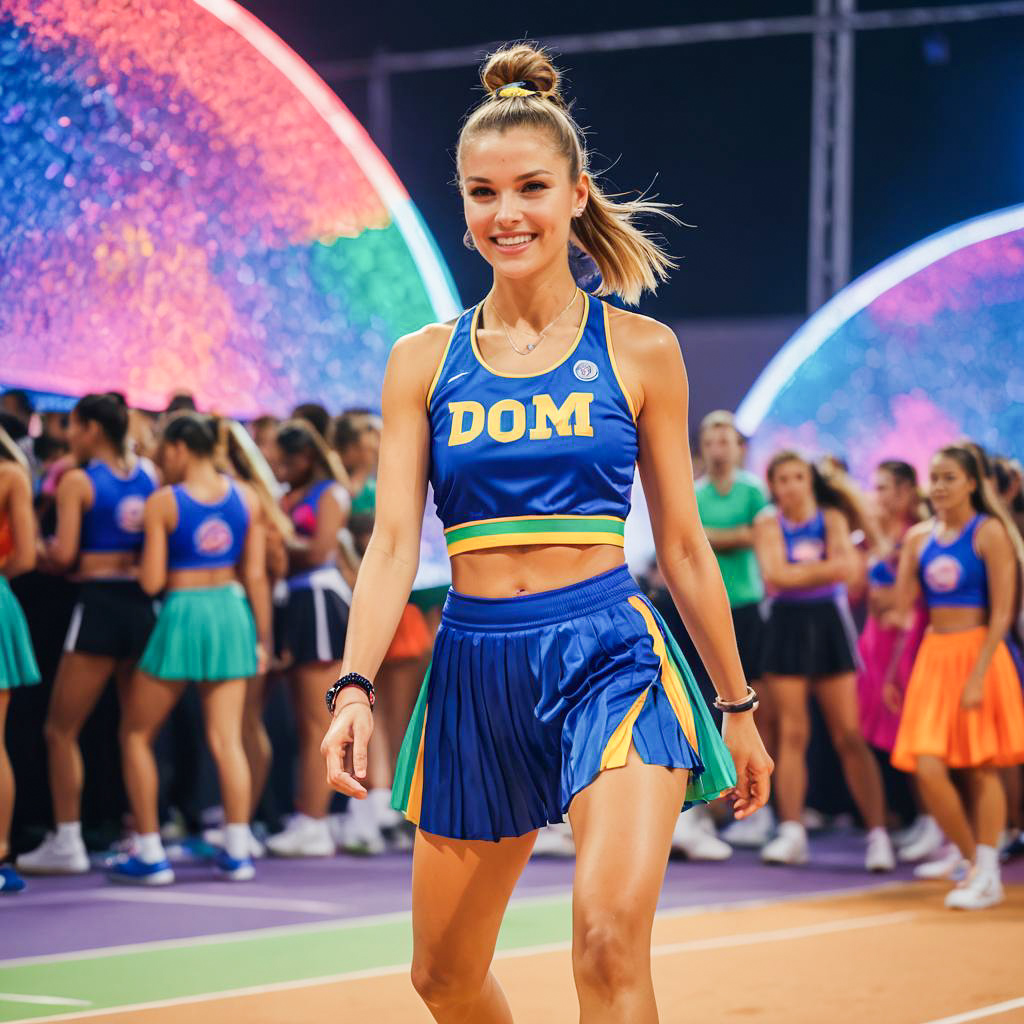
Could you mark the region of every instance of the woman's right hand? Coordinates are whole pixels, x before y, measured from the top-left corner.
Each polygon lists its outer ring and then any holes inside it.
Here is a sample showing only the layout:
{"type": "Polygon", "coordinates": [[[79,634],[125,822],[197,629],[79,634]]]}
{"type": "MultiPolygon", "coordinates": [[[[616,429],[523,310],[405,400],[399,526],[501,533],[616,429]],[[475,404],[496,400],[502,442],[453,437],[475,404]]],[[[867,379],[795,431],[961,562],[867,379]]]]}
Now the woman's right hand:
{"type": "Polygon", "coordinates": [[[367,789],[357,780],[366,778],[367,770],[367,748],[374,729],[373,714],[368,701],[364,697],[354,696],[344,704],[340,704],[321,745],[321,753],[326,758],[327,782],[332,788],[346,795],[360,799],[367,797],[367,789]],[[351,765],[351,772],[345,769],[347,760],[351,765]]]}

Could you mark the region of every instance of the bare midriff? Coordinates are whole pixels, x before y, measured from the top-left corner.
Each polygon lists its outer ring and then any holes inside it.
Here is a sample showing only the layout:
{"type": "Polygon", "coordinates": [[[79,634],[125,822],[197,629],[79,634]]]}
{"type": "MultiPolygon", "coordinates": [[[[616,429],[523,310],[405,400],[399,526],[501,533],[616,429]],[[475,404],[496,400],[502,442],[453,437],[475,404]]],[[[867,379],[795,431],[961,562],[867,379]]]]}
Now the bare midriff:
{"type": "Polygon", "coordinates": [[[896,606],[896,596],[894,587],[873,586],[869,589],[868,600],[869,614],[874,618],[879,619],[896,606]]]}
{"type": "Polygon", "coordinates": [[[511,546],[463,553],[452,557],[453,588],[458,593],[487,598],[506,598],[566,587],[623,565],[623,548],[608,544],[592,545],[557,545],[511,546]]]}
{"type": "Polygon", "coordinates": [[[173,590],[192,589],[221,586],[237,581],[237,575],[234,567],[185,569],[169,571],[167,579],[167,590],[173,590]]]}
{"type": "Polygon", "coordinates": [[[932,631],[938,634],[944,634],[962,632],[986,626],[988,621],[988,612],[986,608],[967,606],[949,606],[947,607],[931,607],[929,614],[929,620],[932,631]]]}
{"type": "Polygon", "coordinates": [[[126,551],[96,552],[84,552],[80,554],[78,566],[74,573],[74,579],[81,581],[110,579],[115,580],[136,579],[138,571],[138,552],[126,551]]]}

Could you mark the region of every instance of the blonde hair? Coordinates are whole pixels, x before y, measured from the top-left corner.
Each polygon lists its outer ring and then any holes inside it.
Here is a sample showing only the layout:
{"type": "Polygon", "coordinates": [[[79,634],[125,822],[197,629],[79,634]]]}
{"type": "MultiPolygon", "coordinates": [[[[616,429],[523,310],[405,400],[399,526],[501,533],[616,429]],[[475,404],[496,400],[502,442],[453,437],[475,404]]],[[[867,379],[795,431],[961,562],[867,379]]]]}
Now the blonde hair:
{"type": "Polygon", "coordinates": [[[30,473],[30,466],[29,461],[25,453],[4,428],[0,425],[0,460],[13,462],[20,466],[26,473],[30,473]]]}
{"type": "Polygon", "coordinates": [[[576,122],[559,89],[560,75],[546,50],[523,42],[503,48],[489,56],[480,70],[481,81],[489,95],[467,117],[459,134],[456,156],[461,186],[461,153],[467,140],[488,132],[502,132],[521,127],[533,127],[547,131],[559,153],[568,160],[570,180],[575,183],[584,172],[590,177],[590,195],[581,215],[573,220],[573,232],[581,247],[595,260],[603,280],[597,294],[617,293],[627,304],[636,305],[644,291],[654,292],[677,264],[658,241],[636,225],[637,219],[647,215],[658,215],[680,224],[667,205],[641,196],[629,200],[603,193],[591,169],[583,131],[576,122]]]}

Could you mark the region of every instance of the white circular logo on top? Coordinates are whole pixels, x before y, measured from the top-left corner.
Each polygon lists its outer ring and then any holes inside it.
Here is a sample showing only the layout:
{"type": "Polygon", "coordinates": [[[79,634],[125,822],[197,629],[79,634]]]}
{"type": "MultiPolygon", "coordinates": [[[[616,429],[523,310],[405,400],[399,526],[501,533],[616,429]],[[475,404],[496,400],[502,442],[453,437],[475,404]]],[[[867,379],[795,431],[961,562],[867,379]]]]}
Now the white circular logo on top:
{"type": "Polygon", "coordinates": [[[115,511],[115,520],[119,528],[125,533],[140,533],[143,528],[143,518],[145,499],[139,495],[127,495],[118,502],[115,511]]]}
{"type": "Polygon", "coordinates": [[[963,567],[957,559],[948,555],[940,555],[930,562],[927,566],[924,573],[926,583],[933,592],[940,593],[948,593],[956,590],[964,574],[963,567]]]}
{"type": "Polygon", "coordinates": [[[589,360],[582,359],[575,362],[573,368],[573,372],[576,378],[582,381],[591,381],[597,378],[599,373],[599,369],[595,363],[589,360]]]}
{"type": "Polygon", "coordinates": [[[801,538],[794,542],[791,549],[791,558],[794,563],[806,563],[820,561],[825,557],[825,544],[818,538],[801,538]]]}
{"type": "Polygon", "coordinates": [[[215,556],[227,553],[231,548],[234,542],[233,533],[229,524],[218,516],[211,516],[202,521],[194,533],[194,542],[196,550],[200,555],[215,556]]]}

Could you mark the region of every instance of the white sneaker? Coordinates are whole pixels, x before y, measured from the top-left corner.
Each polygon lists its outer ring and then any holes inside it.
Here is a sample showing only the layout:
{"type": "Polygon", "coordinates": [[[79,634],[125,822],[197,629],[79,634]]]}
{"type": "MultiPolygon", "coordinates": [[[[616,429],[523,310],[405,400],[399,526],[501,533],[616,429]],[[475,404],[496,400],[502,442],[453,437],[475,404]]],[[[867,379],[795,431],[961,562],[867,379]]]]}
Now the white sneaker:
{"type": "Polygon", "coordinates": [[[722,830],[721,838],[732,847],[751,848],[761,848],[770,840],[775,828],[775,819],[773,810],[767,806],[758,810],[748,817],[735,821],[722,830]]]}
{"type": "Polygon", "coordinates": [[[46,875],[69,875],[88,873],[91,865],[83,840],[59,837],[53,832],[47,834],[41,845],[34,850],[18,856],[16,862],[17,869],[25,874],[46,875]]]}
{"type": "Polygon", "coordinates": [[[761,858],[763,862],[773,864],[796,865],[806,864],[809,859],[809,849],[806,831],[801,822],[786,822],[780,824],[777,836],[761,849],[761,858]]]}
{"type": "Polygon", "coordinates": [[[894,871],[896,865],[896,857],[892,841],[884,828],[873,829],[868,833],[865,860],[865,869],[870,872],[879,873],[894,871]]]}
{"type": "Polygon", "coordinates": [[[376,856],[387,851],[387,845],[383,834],[375,819],[367,819],[347,813],[329,816],[330,835],[337,848],[352,855],[376,856]]]}
{"type": "Polygon", "coordinates": [[[1004,898],[1004,891],[998,872],[975,870],[970,875],[946,896],[945,902],[946,908],[965,910],[976,910],[988,908],[1002,902],[1004,898]]]}
{"type": "MultiPolygon", "coordinates": [[[[203,830],[202,837],[206,843],[219,849],[224,849],[225,835],[223,827],[211,827],[203,830]]],[[[264,859],[267,855],[266,847],[255,835],[251,835],[249,845],[249,858],[254,859],[264,859]]]]}
{"type": "Polygon", "coordinates": [[[575,846],[570,825],[564,821],[556,824],[550,824],[540,829],[531,856],[561,858],[571,858],[575,856],[575,846]]]}
{"type": "Polygon", "coordinates": [[[327,819],[314,819],[302,814],[295,814],[284,830],[268,838],[265,845],[269,853],[275,856],[292,858],[333,856],[335,852],[335,845],[329,830],[327,819]]]}
{"type": "Polygon", "coordinates": [[[683,854],[688,860],[707,861],[724,861],[732,856],[733,848],[716,835],[713,823],[707,813],[700,808],[694,808],[680,815],[674,830],[671,846],[672,850],[683,854]]]}
{"type": "Polygon", "coordinates": [[[901,862],[912,862],[924,860],[931,857],[941,849],[946,843],[946,839],[941,829],[931,816],[923,815],[916,820],[920,823],[916,828],[912,837],[905,844],[899,845],[898,857],[901,862]]]}
{"type": "Polygon", "coordinates": [[[947,844],[939,850],[934,858],[919,864],[915,867],[913,873],[915,878],[927,880],[942,879],[951,879],[955,881],[960,881],[966,878],[970,867],[969,862],[964,859],[954,844],[947,844]]]}

